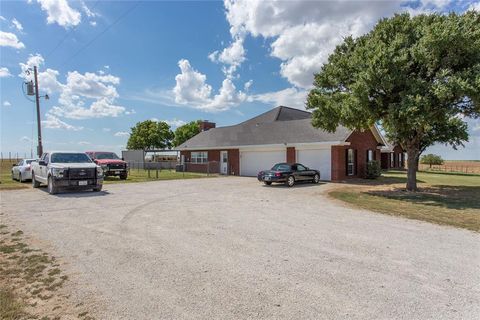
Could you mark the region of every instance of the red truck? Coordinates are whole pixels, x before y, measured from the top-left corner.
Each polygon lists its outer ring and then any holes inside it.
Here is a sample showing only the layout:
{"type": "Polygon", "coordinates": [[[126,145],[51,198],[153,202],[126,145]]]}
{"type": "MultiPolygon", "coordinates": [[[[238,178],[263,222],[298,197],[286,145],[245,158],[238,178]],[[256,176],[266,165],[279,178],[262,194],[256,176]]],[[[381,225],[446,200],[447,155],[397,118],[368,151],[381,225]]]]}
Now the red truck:
{"type": "Polygon", "coordinates": [[[87,151],[86,154],[98,165],[102,167],[104,176],[119,176],[123,180],[127,179],[128,173],[128,168],[127,163],[118,157],[114,152],[96,151],[87,151]]]}

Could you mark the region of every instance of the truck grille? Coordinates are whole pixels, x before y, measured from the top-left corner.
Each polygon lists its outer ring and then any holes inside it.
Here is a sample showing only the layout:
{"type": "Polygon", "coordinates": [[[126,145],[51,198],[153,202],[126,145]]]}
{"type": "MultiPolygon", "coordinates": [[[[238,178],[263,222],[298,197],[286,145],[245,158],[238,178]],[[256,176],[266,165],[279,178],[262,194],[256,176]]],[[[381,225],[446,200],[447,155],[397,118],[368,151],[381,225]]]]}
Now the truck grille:
{"type": "Polygon", "coordinates": [[[88,168],[84,169],[78,168],[72,168],[68,170],[69,179],[81,179],[83,180],[88,179],[94,179],[96,175],[96,168],[88,168]]]}
{"type": "Polygon", "coordinates": [[[124,164],[109,164],[108,167],[111,170],[120,169],[124,169],[124,164]]]}

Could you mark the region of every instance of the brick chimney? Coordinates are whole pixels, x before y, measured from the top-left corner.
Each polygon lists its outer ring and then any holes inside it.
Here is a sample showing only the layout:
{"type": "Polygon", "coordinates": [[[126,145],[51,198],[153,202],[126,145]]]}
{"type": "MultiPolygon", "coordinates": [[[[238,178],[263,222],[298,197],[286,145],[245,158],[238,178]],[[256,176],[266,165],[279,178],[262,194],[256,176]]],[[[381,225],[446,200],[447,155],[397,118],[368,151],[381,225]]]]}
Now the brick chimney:
{"type": "Polygon", "coordinates": [[[200,130],[201,132],[206,131],[208,130],[216,127],[216,124],[207,120],[202,120],[204,121],[200,121],[200,130]]]}

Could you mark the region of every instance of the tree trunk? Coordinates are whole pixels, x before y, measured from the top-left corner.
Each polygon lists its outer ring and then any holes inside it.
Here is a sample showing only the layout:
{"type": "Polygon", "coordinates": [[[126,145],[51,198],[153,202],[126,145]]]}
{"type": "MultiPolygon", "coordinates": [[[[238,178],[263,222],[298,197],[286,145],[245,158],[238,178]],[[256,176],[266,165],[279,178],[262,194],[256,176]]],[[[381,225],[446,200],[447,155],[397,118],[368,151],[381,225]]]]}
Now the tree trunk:
{"type": "Polygon", "coordinates": [[[418,166],[418,161],[420,154],[419,149],[410,147],[411,148],[407,148],[408,163],[407,180],[406,189],[409,191],[417,191],[416,172],[417,174],[418,166]]]}

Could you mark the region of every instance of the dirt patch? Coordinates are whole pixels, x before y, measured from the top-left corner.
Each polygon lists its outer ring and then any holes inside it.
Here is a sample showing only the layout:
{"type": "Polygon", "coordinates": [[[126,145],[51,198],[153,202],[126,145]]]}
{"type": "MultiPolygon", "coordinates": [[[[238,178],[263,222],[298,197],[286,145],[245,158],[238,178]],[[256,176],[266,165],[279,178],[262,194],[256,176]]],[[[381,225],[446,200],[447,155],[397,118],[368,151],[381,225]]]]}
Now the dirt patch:
{"type": "Polygon", "coordinates": [[[4,320],[17,319],[94,319],[83,305],[76,305],[69,299],[70,295],[65,286],[68,281],[68,276],[63,272],[61,263],[56,258],[34,246],[32,240],[25,236],[21,230],[12,231],[6,224],[0,224],[0,314],[4,320]]]}

